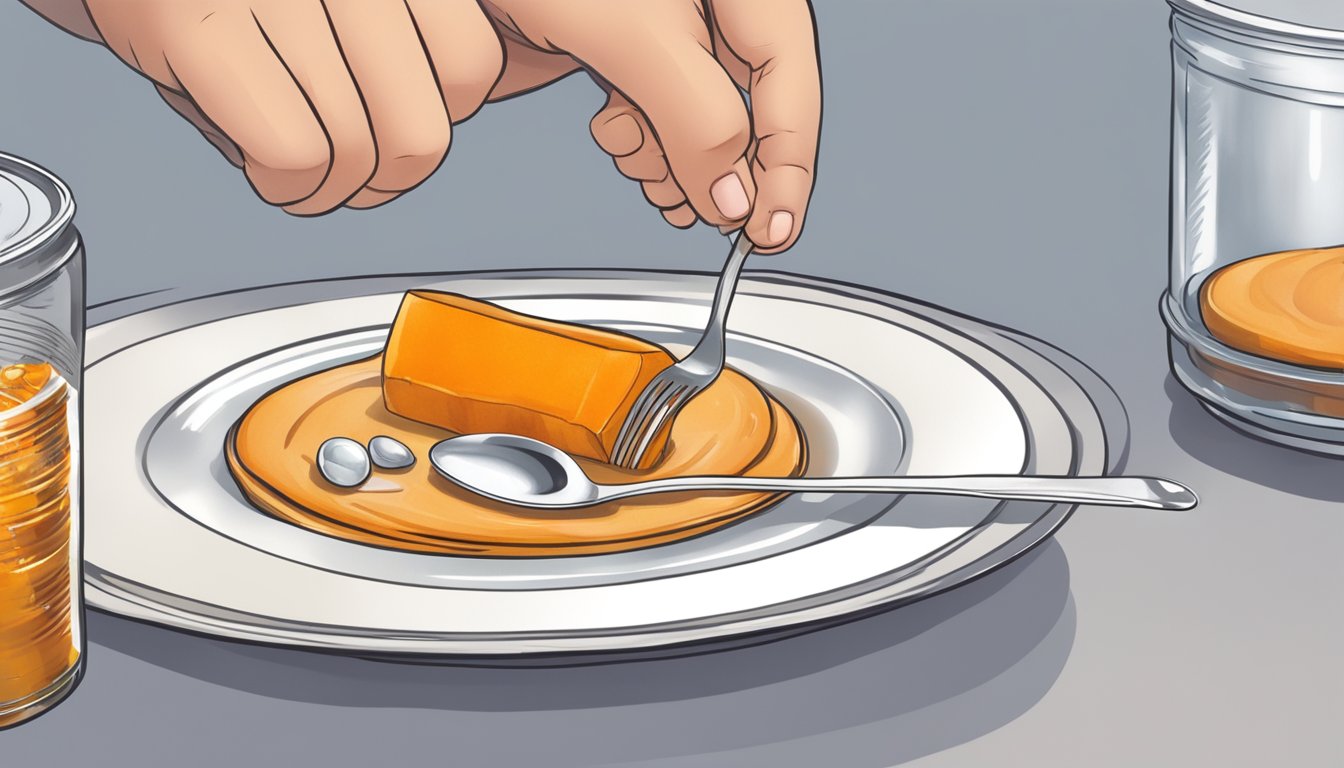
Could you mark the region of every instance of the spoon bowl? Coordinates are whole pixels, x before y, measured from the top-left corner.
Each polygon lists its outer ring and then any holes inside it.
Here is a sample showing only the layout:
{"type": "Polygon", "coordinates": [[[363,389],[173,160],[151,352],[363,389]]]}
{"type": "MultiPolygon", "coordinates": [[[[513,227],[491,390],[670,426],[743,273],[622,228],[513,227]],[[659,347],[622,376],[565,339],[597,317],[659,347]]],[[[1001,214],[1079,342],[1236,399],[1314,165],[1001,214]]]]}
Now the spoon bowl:
{"type": "Polygon", "coordinates": [[[599,484],[591,480],[572,457],[547,443],[521,436],[495,433],[460,436],[442,441],[432,447],[429,456],[432,467],[447,479],[480,495],[509,504],[542,509],[571,509],[651,493],[697,491],[918,493],[1176,510],[1191,509],[1199,502],[1194,492],[1179,483],[1152,477],[1095,477],[988,475],[928,477],[769,478],[725,476],[676,477],[613,485],[599,484]]]}
{"type": "Polygon", "coordinates": [[[498,501],[524,506],[563,508],[591,505],[601,501],[599,487],[589,479],[578,464],[566,453],[544,442],[512,434],[493,433],[460,436],[442,441],[432,447],[429,454],[430,463],[441,475],[469,490],[498,501]]]}

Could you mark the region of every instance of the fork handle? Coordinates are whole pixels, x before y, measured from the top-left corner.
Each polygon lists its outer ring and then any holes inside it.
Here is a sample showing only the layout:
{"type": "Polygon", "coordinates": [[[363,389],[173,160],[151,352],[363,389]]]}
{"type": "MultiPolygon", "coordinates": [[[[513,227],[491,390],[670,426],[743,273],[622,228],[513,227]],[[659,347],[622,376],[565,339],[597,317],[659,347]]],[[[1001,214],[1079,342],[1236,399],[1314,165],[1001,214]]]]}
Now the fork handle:
{"type": "Polygon", "coordinates": [[[740,274],[747,259],[751,254],[755,246],[743,229],[739,231],[716,288],[709,319],[702,337],[688,357],[699,359],[723,360],[725,353],[726,322],[740,274]]]}

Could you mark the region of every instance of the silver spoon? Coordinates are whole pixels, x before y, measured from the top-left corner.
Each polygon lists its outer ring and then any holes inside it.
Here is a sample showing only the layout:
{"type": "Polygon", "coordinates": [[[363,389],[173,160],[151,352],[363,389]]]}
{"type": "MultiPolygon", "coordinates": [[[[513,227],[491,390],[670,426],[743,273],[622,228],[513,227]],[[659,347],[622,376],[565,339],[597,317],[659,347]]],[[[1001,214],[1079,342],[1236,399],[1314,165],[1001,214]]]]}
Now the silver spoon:
{"type": "Polygon", "coordinates": [[[450,480],[487,498],[521,506],[549,509],[575,508],[652,493],[684,491],[756,491],[918,493],[1179,510],[1194,508],[1198,499],[1192,491],[1177,483],[1161,479],[1141,477],[1068,477],[995,475],[931,477],[768,478],[723,476],[678,477],[607,486],[593,482],[570,456],[549,444],[513,434],[476,434],[447,439],[433,446],[428,457],[435,470],[450,480]]]}

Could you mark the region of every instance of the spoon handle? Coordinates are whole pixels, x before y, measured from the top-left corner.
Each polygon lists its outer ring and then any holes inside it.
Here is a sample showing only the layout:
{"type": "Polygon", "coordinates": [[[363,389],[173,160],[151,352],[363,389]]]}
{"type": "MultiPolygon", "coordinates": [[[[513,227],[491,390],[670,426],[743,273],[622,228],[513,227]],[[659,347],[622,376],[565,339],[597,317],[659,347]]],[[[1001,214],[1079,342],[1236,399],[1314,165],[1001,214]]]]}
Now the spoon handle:
{"type": "Polygon", "coordinates": [[[1165,479],[1146,477],[1078,477],[1056,476],[968,475],[964,476],[916,477],[768,478],[703,476],[670,478],[603,487],[602,501],[660,492],[717,490],[730,491],[773,491],[839,493],[895,493],[928,494],[1175,510],[1191,509],[1199,502],[1194,492],[1182,485],[1165,479]]]}

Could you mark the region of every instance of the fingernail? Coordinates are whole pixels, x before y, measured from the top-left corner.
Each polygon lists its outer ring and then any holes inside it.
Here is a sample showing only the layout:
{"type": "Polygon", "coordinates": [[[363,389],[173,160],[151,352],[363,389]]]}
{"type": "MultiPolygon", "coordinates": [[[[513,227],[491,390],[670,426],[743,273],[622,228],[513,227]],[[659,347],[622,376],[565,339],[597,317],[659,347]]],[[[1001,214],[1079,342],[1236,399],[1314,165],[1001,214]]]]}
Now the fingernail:
{"type": "Polygon", "coordinates": [[[745,188],[737,174],[733,172],[726,175],[715,181],[710,190],[712,198],[721,215],[729,219],[739,219],[744,217],[750,212],[750,206],[745,188]]]}
{"type": "Polygon", "coordinates": [[[772,244],[781,244],[787,241],[792,232],[794,221],[793,215],[787,211],[774,211],[768,223],[767,235],[772,244]]]}

